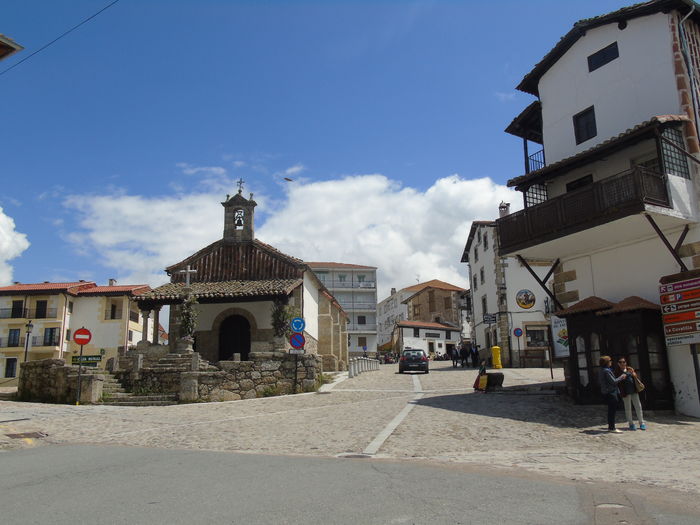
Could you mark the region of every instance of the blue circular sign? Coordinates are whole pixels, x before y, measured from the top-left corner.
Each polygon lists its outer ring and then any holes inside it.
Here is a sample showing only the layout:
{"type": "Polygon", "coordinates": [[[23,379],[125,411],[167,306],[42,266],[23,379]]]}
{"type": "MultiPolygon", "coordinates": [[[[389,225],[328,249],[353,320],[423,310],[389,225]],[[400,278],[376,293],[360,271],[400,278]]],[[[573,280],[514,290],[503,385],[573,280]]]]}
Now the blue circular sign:
{"type": "Polygon", "coordinates": [[[296,349],[300,349],[304,348],[305,342],[305,338],[303,334],[299,333],[294,333],[290,338],[290,343],[292,347],[296,349]]]}
{"type": "Polygon", "coordinates": [[[303,332],[303,329],[304,331],[306,325],[304,319],[300,317],[295,317],[295,318],[291,320],[290,324],[291,328],[294,332],[303,332]]]}
{"type": "Polygon", "coordinates": [[[520,337],[523,335],[523,331],[521,328],[517,328],[513,330],[515,331],[513,332],[516,337],[520,337]]]}

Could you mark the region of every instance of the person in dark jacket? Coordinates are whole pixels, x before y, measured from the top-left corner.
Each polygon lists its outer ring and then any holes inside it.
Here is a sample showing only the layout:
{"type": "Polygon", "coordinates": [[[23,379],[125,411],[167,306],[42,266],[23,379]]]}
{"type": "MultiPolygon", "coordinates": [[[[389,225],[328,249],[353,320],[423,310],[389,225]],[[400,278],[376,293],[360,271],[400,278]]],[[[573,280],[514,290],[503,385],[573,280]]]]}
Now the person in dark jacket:
{"type": "Polygon", "coordinates": [[[468,364],[469,348],[473,345],[469,343],[463,343],[460,349],[460,355],[461,367],[465,368],[468,364]]]}
{"type": "Polygon", "coordinates": [[[618,389],[618,383],[626,379],[628,374],[624,373],[618,377],[615,376],[611,367],[612,361],[611,356],[601,356],[599,363],[600,367],[599,378],[599,383],[602,395],[607,405],[607,413],[608,431],[612,433],[620,433],[615,424],[615,414],[619,400],[618,389]]]}
{"type": "Polygon", "coordinates": [[[472,367],[476,369],[479,365],[479,352],[476,344],[475,344],[471,346],[470,355],[472,363],[472,367]]]}

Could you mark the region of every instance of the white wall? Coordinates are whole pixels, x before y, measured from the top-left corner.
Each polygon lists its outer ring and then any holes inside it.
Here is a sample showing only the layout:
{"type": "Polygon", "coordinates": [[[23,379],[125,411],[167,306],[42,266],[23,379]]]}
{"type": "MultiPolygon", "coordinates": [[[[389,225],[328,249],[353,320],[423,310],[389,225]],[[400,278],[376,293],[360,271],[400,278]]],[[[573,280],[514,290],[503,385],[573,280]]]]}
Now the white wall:
{"type": "Polygon", "coordinates": [[[675,394],[674,402],[676,411],[679,413],[695,417],[700,417],[700,402],[698,398],[697,386],[692,358],[689,345],[669,346],[668,351],[670,374],[674,386],[675,394]]]}
{"type": "Polygon", "coordinates": [[[378,338],[378,344],[381,345],[391,341],[394,325],[397,320],[408,320],[408,306],[402,302],[413,294],[402,289],[391,295],[379,303],[377,308],[378,338]]]}
{"type": "Polygon", "coordinates": [[[305,331],[311,336],[318,340],[318,327],[319,305],[319,289],[313,277],[308,275],[308,272],[304,272],[303,295],[303,309],[302,316],[306,323],[305,331]]]}
{"type": "Polygon", "coordinates": [[[546,158],[548,165],[584,150],[656,115],[680,113],[680,103],[675,83],[669,15],[659,13],[649,16],[631,19],[623,31],[614,23],[589,30],[541,78],[538,86],[543,110],[543,128],[546,158]],[[572,116],[591,106],[595,106],[597,136],[577,146],[575,142],[572,116]],[[620,57],[592,72],[588,71],[587,57],[617,40],[620,57]]]}
{"type": "Polygon", "coordinates": [[[434,350],[436,354],[446,354],[446,343],[456,344],[460,341],[460,331],[450,331],[450,338],[446,339],[446,331],[430,328],[426,329],[422,328],[419,329],[419,337],[414,337],[414,329],[409,327],[400,327],[403,335],[403,348],[400,349],[401,351],[406,348],[423,349],[427,356],[429,352],[429,342],[434,342],[434,350]],[[436,334],[440,334],[439,338],[431,337],[427,337],[425,333],[436,334]]]}

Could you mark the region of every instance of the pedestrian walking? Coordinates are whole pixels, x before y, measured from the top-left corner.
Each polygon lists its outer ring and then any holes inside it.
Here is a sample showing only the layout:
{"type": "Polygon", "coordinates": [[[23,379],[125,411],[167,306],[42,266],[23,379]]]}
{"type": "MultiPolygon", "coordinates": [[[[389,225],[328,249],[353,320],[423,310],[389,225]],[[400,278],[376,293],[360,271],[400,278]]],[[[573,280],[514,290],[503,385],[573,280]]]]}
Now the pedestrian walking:
{"type": "Polygon", "coordinates": [[[473,369],[478,367],[479,359],[479,352],[477,347],[478,346],[474,344],[471,348],[470,352],[471,362],[472,360],[472,365],[473,369]]]}
{"type": "MultiPolygon", "coordinates": [[[[459,362],[459,349],[456,347],[452,347],[450,351],[450,355],[452,362],[453,369],[457,367],[459,362]]],[[[459,346],[461,346],[461,343],[459,343],[459,346]]]]}
{"type": "Polygon", "coordinates": [[[618,391],[618,383],[625,380],[628,374],[624,373],[618,377],[615,377],[612,367],[612,360],[610,356],[601,356],[599,360],[599,364],[601,368],[599,374],[599,383],[602,395],[607,405],[607,413],[608,431],[612,433],[621,433],[616,429],[615,418],[616,411],[619,400],[618,391]]]}
{"type": "Polygon", "coordinates": [[[471,344],[467,343],[465,343],[461,346],[460,351],[460,363],[462,368],[464,368],[468,366],[468,362],[470,347],[471,349],[471,344]]]}
{"type": "Polygon", "coordinates": [[[645,388],[634,369],[628,366],[625,358],[619,358],[616,373],[615,375],[619,376],[623,374],[627,374],[624,380],[619,383],[619,391],[623,400],[629,430],[635,431],[637,428],[634,423],[632,411],[633,404],[638,420],[640,430],[646,430],[646,425],[643,416],[639,393],[645,388]]]}

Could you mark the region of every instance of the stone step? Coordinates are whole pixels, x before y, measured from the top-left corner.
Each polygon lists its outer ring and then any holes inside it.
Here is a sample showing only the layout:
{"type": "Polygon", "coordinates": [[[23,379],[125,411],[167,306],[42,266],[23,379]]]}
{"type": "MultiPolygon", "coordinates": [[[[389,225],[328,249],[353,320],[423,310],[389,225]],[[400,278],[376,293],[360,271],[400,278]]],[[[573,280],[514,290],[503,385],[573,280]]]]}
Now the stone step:
{"type": "Polygon", "coordinates": [[[178,405],[177,401],[134,401],[130,400],[128,401],[113,401],[115,402],[108,401],[103,403],[104,405],[117,406],[163,406],[178,405]]]}
{"type": "Polygon", "coordinates": [[[16,392],[2,392],[4,393],[0,393],[0,401],[11,401],[15,400],[16,392]]]}

